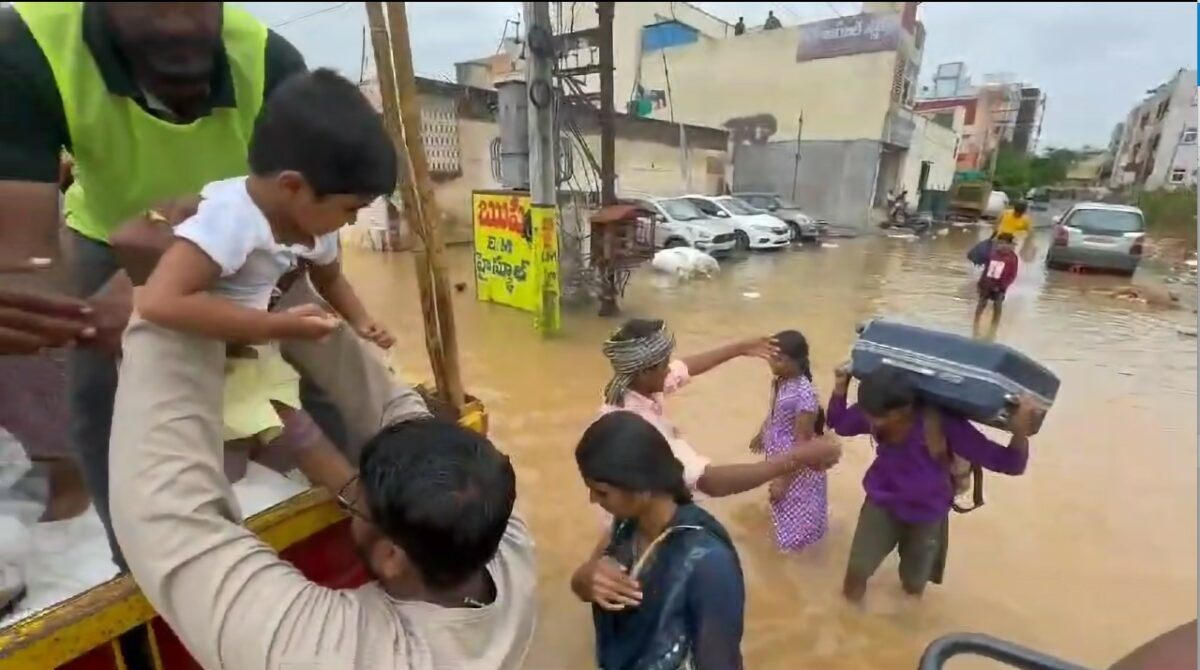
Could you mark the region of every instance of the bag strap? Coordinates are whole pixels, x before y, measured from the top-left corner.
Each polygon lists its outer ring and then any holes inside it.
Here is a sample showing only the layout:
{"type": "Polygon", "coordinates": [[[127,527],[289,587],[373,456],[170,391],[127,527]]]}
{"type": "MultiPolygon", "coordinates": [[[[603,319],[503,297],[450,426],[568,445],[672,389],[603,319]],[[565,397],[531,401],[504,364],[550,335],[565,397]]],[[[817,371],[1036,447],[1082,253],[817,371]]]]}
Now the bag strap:
{"type": "MultiPolygon", "coordinates": [[[[953,468],[953,455],[950,451],[949,446],[942,428],[941,415],[937,408],[932,406],[926,406],[923,410],[923,425],[926,444],[931,457],[946,468],[949,477],[951,481],[952,491],[957,490],[957,483],[953,468]]],[[[984,505],[983,484],[983,469],[979,464],[971,463],[972,489],[972,507],[964,507],[958,504],[957,500],[952,500],[952,507],[956,513],[967,513],[984,505]]]]}

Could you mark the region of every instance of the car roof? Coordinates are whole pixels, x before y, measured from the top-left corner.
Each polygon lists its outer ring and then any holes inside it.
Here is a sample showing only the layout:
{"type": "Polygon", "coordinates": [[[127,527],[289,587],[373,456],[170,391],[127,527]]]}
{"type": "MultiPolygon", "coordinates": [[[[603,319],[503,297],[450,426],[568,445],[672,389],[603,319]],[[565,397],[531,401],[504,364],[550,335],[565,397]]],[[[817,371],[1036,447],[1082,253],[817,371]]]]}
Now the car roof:
{"type": "Polygon", "coordinates": [[[1132,213],[1143,215],[1142,209],[1134,206],[1095,202],[1081,202],[1074,205],[1069,209],[1074,210],[1090,210],[1113,211],[1132,213]]]}

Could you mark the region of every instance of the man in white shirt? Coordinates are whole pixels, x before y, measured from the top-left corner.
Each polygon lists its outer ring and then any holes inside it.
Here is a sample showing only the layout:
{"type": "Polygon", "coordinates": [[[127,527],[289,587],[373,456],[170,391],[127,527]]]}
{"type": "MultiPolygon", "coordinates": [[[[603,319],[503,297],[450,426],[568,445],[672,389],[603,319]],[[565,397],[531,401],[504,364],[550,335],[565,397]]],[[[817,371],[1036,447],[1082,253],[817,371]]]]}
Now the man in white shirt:
{"type": "Polygon", "coordinates": [[[114,488],[112,506],[114,529],[139,587],[202,667],[229,670],[345,670],[358,669],[491,670],[520,668],[534,632],[536,572],[532,540],[523,521],[513,513],[516,480],[507,458],[485,438],[457,426],[430,419],[413,391],[374,374],[366,377],[368,405],[357,419],[382,427],[363,449],[357,475],[337,451],[310,454],[305,472],[317,472],[326,488],[340,488],[339,499],[352,517],[351,535],[375,581],[354,591],[328,589],[311,582],[240,523],[240,514],[221,465],[221,414],[224,344],[169,330],[135,319],[125,336],[112,435],[111,468],[114,481],[136,481],[139,485],[114,488]]]}

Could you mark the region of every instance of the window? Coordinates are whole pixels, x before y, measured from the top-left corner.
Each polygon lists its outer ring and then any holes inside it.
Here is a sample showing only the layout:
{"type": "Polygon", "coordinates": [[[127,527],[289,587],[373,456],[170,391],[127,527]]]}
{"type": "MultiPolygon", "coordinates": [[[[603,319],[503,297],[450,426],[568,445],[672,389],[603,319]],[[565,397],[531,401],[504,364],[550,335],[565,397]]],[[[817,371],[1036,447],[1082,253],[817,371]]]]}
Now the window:
{"type": "Polygon", "coordinates": [[[1181,143],[1186,144],[1194,144],[1197,139],[1197,129],[1191,128],[1184,131],[1182,138],[1181,143]]]}
{"type": "Polygon", "coordinates": [[[1142,216],[1134,211],[1090,209],[1077,209],[1064,220],[1064,225],[1078,229],[1085,233],[1104,234],[1115,234],[1119,235],[1128,232],[1141,232],[1144,228],[1142,216]]]}
{"type": "Polygon", "coordinates": [[[1186,176],[1186,169],[1182,168],[1173,169],[1169,180],[1173,183],[1182,183],[1186,176]]]}

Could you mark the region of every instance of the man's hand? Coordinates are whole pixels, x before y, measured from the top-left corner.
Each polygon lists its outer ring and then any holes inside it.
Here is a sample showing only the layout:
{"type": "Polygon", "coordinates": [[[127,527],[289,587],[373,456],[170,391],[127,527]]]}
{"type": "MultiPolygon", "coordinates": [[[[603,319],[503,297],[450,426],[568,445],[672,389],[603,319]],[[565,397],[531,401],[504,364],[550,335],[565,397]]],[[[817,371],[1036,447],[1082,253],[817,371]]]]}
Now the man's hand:
{"type": "Polygon", "coordinates": [[[774,359],[779,353],[778,348],[773,338],[767,337],[752,338],[741,343],[739,348],[742,356],[759,358],[768,361],[774,359]]]}
{"type": "Polygon", "coordinates": [[[791,450],[784,458],[788,472],[794,472],[801,469],[826,470],[837,464],[841,458],[842,450],[840,443],[836,438],[826,435],[817,437],[805,443],[801,447],[791,450]]]}
{"type": "Polygon", "coordinates": [[[1017,407],[1010,422],[1010,430],[1015,437],[1027,438],[1033,433],[1036,420],[1041,410],[1031,396],[1022,396],[1018,401],[1017,407]]]}
{"type": "Polygon", "coordinates": [[[353,324],[354,331],[361,337],[385,350],[391,348],[395,343],[395,338],[386,328],[374,320],[369,319],[364,322],[353,324]]]}
{"type": "Polygon", "coordinates": [[[269,331],[271,339],[321,340],[333,332],[341,324],[341,320],[315,304],[306,304],[290,308],[282,312],[264,312],[271,321],[269,331]]]}
{"type": "Polygon", "coordinates": [[[131,316],[133,300],[132,293],[133,289],[127,277],[119,274],[108,282],[87,301],[90,311],[90,319],[96,333],[92,338],[81,343],[113,354],[120,353],[122,337],[131,316]]]}
{"type": "Polygon", "coordinates": [[[639,584],[628,575],[623,567],[610,557],[604,556],[590,563],[590,577],[585,588],[584,599],[593,603],[606,610],[619,611],[629,607],[636,607],[640,605],[643,596],[639,584]]]}
{"type": "Polygon", "coordinates": [[[837,367],[834,372],[835,380],[835,384],[834,393],[840,396],[844,396],[848,393],[851,377],[851,363],[847,361],[837,367]]]}
{"type": "Polygon", "coordinates": [[[96,336],[97,330],[91,319],[93,308],[81,301],[68,297],[17,290],[0,289],[0,355],[24,355],[37,353],[42,350],[88,340],[96,336]]]}

